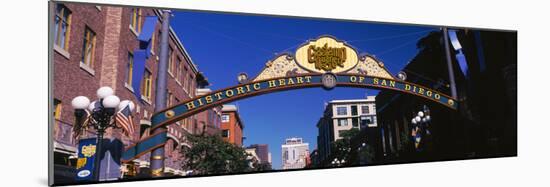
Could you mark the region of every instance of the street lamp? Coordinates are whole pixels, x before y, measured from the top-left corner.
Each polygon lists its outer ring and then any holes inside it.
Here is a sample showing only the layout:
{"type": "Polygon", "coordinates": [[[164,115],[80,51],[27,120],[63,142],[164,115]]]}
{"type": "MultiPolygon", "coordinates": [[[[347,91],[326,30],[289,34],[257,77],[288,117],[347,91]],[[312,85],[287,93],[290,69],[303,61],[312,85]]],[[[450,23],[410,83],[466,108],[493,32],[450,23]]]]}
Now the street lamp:
{"type": "Polygon", "coordinates": [[[131,112],[134,108],[134,104],[128,100],[121,101],[114,93],[113,89],[109,87],[102,87],[97,90],[98,100],[90,102],[88,98],[84,96],[78,96],[73,99],[71,103],[75,111],[75,117],[78,119],[82,119],[88,112],[89,117],[85,124],[80,124],[84,126],[91,126],[95,128],[97,132],[96,158],[94,161],[94,176],[96,181],[99,181],[100,165],[100,155],[102,150],[103,136],[106,130],[111,127],[116,128],[116,123],[114,118],[117,108],[120,110],[127,106],[129,106],[131,112]]]}
{"type": "Polygon", "coordinates": [[[422,109],[422,110],[418,111],[415,116],[411,119],[411,122],[414,126],[412,130],[412,135],[415,142],[415,147],[418,151],[419,149],[420,142],[422,139],[422,135],[424,134],[429,135],[431,134],[428,128],[429,126],[429,122],[431,122],[430,110],[429,109],[425,104],[422,109]]]}
{"type": "Polygon", "coordinates": [[[237,78],[239,83],[239,84],[243,84],[248,82],[248,75],[245,73],[243,72],[239,74],[237,78]]]}

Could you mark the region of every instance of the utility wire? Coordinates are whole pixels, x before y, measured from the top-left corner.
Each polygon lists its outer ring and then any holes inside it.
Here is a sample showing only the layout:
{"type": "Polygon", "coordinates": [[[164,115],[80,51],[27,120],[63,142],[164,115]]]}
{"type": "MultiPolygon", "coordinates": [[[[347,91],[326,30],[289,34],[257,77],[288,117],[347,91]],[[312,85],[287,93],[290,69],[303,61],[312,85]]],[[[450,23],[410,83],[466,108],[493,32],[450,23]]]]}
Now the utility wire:
{"type": "Polygon", "coordinates": [[[381,56],[385,54],[393,51],[404,47],[412,43],[415,43],[419,40],[415,39],[413,40],[412,40],[405,42],[400,45],[394,47],[381,52],[374,54],[377,56],[381,56]]]}
{"type": "MultiPolygon", "coordinates": [[[[290,39],[298,41],[306,41],[306,39],[296,37],[281,35],[277,33],[263,32],[259,32],[254,30],[250,30],[239,28],[240,27],[226,25],[213,22],[209,22],[219,27],[222,27],[229,28],[234,31],[237,31],[254,33],[262,35],[270,36],[278,38],[286,39],[290,39]]],[[[193,21],[188,21],[186,22],[191,23],[196,25],[200,25],[205,26],[203,27],[211,26],[211,24],[205,23],[200,23],[193,21]]]]}
{"type": "Polygon", "coordinates": [[[252,48],[257,49],[263,52],[270,53],[268,54],[274,55],[273,51],[271,50],[266,49],[249,43],[235,38],[229,36],[212,30],[202,26],[195,24],[194,24],[190,26],[192,26],[206,31],[224,38],[238,42],[252,48]]]}
{"type": "Polygon", "coordinates": [[[363,39],[351,40],[347,40],[348,43],[360,42],[371,41],[379,40],[390,39],[398,38],[408,36],[415,35],[423,33],[425,33],[430,32],[435,30],[425,30],[423,31],[415,32],[402,34],[398,35],[388,36],[373,38],[363,39]]]}

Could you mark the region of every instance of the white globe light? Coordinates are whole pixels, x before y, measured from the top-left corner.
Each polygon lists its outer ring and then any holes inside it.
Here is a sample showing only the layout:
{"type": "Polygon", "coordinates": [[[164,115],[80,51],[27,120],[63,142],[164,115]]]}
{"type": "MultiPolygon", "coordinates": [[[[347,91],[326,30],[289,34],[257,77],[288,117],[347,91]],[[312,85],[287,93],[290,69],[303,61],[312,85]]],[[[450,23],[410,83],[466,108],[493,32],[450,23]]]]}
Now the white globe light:
{"type": "Polygon", "coordinates": [[[122,110],[123,109],[127,106],[130,101],[128,100],[124,100],[120,102],[118,106],[118,110],[122,110]]]}
{"type": "Polygon", "coordinates": [[[107,97],[108,96],[114,95],[114,92],[112,88],[105,86],[106,87],[102,87],[97,90],[97,97],[101,99],[103,99],[107,97]]]}
{"type": "Polygon", "coordinates": [[[422,122],[425,122],[423,123],[427,122],[427,119],[426,118],[422,118],[422,122]]]}
{"type": "Polygon", "coordinates": [[[135,108],[135,104],[131,101],[130,100],[128,104],[129,104],[130,111],[133,111],[135,108]]]}
{"type": "Polygon", "coordinates": [[[127,106],[129,106],[130,111],[133,111],[135,107],[134,103],[132,101],[128,100],[123,100],[123,102],[122,100],[118,106],[118,110],[122,110],[123,109],[127,106]]]}
{"type": "Polygon", "coordinates": [[[85,108],[89,105],[90,101],[87,97],[83,96],[78,96],[74,98],[71,103],[73,108],[78,109],[87,109],[85,108]]]}
{"type": "Polygon", "coordinates": [[[111,95],[109,96],[108,96],[103,99],[103,103],[102,103],[105,108],[114,108],[118,107],[119,103],[120,103],[120,99],[116,96],[115,95],[111,95]]]}
{"type": "Polygon", "coordinates": [[[416,118],[413,118],[411,121],[412,124],[416,124],[417,122],[416,123],[416,118]]]}
{"type": "Polygon", "coordinates": [[[424,112],[420,111],[418,112],[418,116],[423,117],[424,117],[424,112]]]}
{"type": "Polygon", "coordinates": [[[431,119],[431,116],[429,115],[428,115],[424,118],[428,121],[432,120],[431,119]]]}
{"type": "Polygon", "coordinates": [[[96,102],[98,101],[93,101],[89,104],[88,109],[88,110],[93,112],[93,111],[95,108],[96,102]]]}
{"type": "Polygon", "coordinates": [[[416,116],[415,119],[416,122],[421,122],[421,118],[418,116],[416,116]]]}

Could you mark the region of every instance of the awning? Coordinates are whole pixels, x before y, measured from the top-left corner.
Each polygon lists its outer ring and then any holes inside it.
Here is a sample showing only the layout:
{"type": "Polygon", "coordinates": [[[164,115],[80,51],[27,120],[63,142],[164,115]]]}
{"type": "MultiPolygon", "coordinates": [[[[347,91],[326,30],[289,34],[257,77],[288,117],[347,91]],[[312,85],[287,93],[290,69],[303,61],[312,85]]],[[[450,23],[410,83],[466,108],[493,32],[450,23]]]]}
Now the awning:
{"type": "Polygon", "coordinates": [[[76,155],[77,149],[77,148],[73,146],[67,145],[54,141],[54,152],[58,152],[71,155],[76,155]]]}

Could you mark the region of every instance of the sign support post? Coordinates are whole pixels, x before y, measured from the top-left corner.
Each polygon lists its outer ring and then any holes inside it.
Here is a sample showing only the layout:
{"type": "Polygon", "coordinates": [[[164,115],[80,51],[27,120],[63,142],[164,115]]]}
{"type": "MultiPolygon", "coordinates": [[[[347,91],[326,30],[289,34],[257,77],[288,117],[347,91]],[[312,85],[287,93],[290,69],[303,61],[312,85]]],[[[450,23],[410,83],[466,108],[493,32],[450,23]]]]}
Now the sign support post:
{"type": "Polygon", "coordinates": [[[448,32],[446,27],[443,27],[443,34],[445,50],[446,57],[448,69],[450,86],[451,92],[451,96],[456,100],[458,100],[457,96],[456,85],[455,81],[454,72],[452,64],[452,60],[451,60],[449,43],[448,38],[448,32]]]}
{"type": "MultiPolygon", "coordinates": [[[[166,73],[167,71],[169,54],[168,53],[169,21],[170,15],[171,17],[171,12],[167,10],[163,10],[163,20],[161,30],[162,34],[161,35],[160,53],[158,69],[156,86],[155,99],[155,112],[163,110],[166,106],[166,83],[167,77],[166,73]]],[[[162,177],[164,172],[164,157],[165,151],[163,146],[153,149],[150,158],[151,177],[162,177]]],[[[153,130],[152,134],[162,131],[167,127],[161,127],[153,130]]],[[[164,133],[163,139],[166,139],[166,134],[164,133]]],[[[156,126],[153,122],[152,127],[156,126]]]]}

